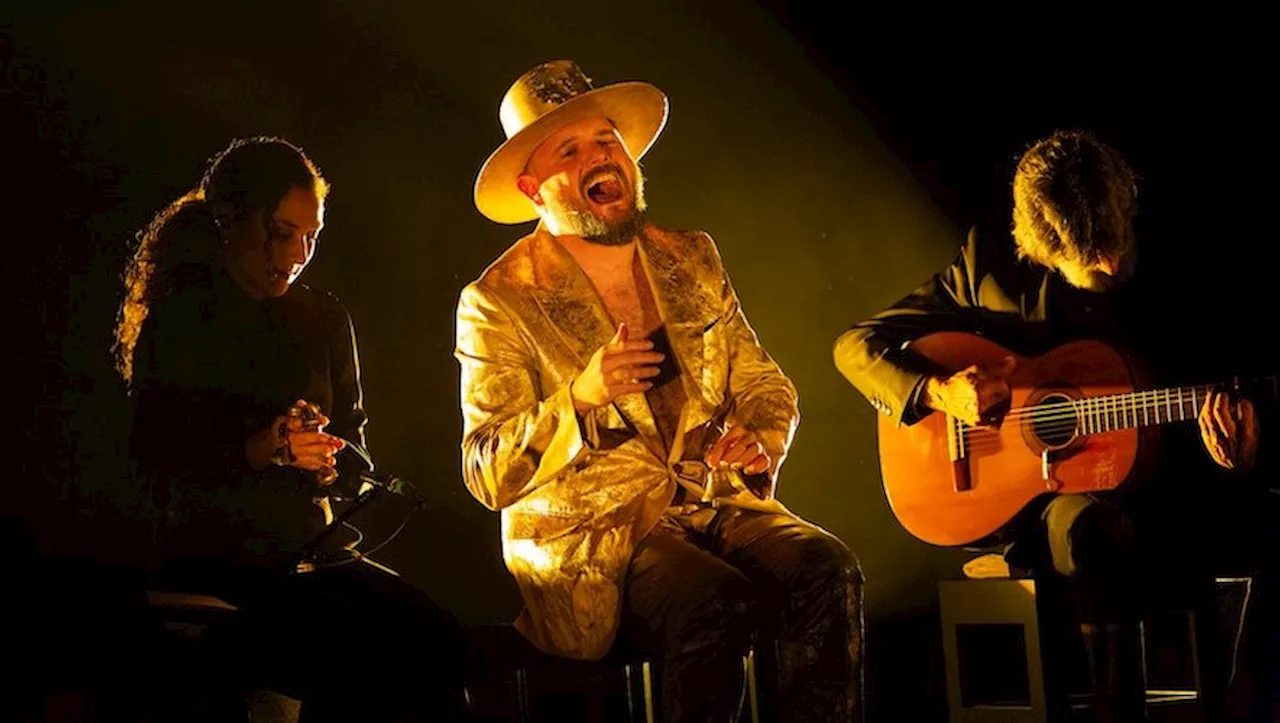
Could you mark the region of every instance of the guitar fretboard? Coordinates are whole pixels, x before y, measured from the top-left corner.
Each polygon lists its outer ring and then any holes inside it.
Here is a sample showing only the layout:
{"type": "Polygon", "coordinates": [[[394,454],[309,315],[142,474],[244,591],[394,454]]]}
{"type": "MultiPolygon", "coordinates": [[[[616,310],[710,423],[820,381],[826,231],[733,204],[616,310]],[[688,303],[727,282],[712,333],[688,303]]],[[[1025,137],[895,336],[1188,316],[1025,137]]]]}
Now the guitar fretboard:
{"type": "Polygon", "coordinates": [[[1205,400],[1213,387],[1209,384],[1085,398],[1071,402],[1072,410],[1082,433],[1088,434],[1192,420],[1196,419],[1205,400]]]}
{"type": "MultiPolygon", "coordinates": [[[[1217,385],[1204,384],[1110,395],[1097,396],[1071,400],[1051,401],[1032,407],[1026,407],[1013,411],[1010,416],[1025,418],[1037,427],[1062,432],[1071,429],[1080,434],[1092,434],[1139,427],[1159,425],[1196,419],[1208,395],[1217,385]]],[[[1266,399],[1273,400],[1280,396],[1280,376],[1272,376],[1254,381],[1253,385],[1266,399]]]]}

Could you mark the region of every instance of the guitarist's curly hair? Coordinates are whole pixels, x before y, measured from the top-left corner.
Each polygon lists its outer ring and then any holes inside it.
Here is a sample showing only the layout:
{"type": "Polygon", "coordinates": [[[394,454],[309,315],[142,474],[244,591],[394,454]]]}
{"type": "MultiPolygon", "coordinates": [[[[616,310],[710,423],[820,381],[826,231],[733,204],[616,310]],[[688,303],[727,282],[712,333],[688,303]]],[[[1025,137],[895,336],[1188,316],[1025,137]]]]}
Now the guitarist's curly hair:
{"type": "Polygon", "coordinates": [[[1137,176],[1118,152],[1085,130],[1057,131],[1036,143],[1025,152],[1018,164],[1013,184],[1013,233],[1019,256],[1049,266],[1062,259],[1091,264],[1110,254],[1124,250],[1131,241],[1132,221],[1137,211],[1137,176]]]}
{"type": "Polygon", "coordinates": [[[192,265],[212,266],[223,262],[220,230],[244,215],[260,211],[273,211],[285,195],[294,188],[314,190],[323,200],[330,186],[315,165],[300,148],[281,138],[261,136],[234,140],[211,159],[199,185],[160,210],[138,235],[138,245],[123,275],[125,295],[118,313],[113,350],[116,369],[127,383],[132,383],[134,353],[138,338],[151,309],[173,291],[172,284],[179,268],[192,265]],[[229,215],[225,218],[215,218],[215,208],[223,208],[229,215]]]}

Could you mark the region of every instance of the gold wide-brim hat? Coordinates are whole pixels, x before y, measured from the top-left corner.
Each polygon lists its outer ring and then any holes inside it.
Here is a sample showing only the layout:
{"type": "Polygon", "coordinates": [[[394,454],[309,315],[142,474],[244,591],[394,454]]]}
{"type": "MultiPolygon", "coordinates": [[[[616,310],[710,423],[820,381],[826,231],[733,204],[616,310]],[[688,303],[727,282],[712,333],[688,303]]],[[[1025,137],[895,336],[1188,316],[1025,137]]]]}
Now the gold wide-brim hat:
{"type": "Polygon", "coordinates": [[[507,140],[489,156],[479,172],[474,189],[474,199],[477,209],[490,220],[505,224],[518,224],[538,218],[533,202],[517,187],[516,180],[524,171],[532,152],[550,136],[566,125],[593,117],[603,117],[612,121],[633,158],[639,160],[649,149],[662,131],[668,116],[667,96],[652,84],[641,82],[621,82],[593,89],[590,80],[573,61],[561,60],[542,64],[518,78],[502,99],[499,116],[507,140]]]}

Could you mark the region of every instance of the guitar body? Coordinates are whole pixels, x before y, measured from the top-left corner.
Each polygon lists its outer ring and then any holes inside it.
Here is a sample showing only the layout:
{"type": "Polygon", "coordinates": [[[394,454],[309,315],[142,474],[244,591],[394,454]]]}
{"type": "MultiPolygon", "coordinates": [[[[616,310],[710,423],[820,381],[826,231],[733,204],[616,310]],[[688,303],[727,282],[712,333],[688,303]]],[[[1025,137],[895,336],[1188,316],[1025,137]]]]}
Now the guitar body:
{"type": "Polygon", "coordinates": [[[1113,489],[1128,480],[1139,461],[1140,437],[1151,430],[1134,428],[1079,435],[1078,421],[1069,411],[1056,415],[1055,409],[1072,407],[1064,401],[1133,392],[1133,373],[1125,358],[1105,343],[1090,341],[1070,342],[1036,358],[1021,357],[984,338],[960,331],[931,334],[914,342],[911,349],[952,373],[976,364],[999,368],[1007,357],[1014,356],[1019,362],[1009,380],[1012,392],[1011,410],[998,429],[969,428],[936,411],[914,425],[905,426],[881,415],[878,430],[880,462],[885,491],[894,514],[907,531],[922,540],[942,547],[970,544],[999,531],[1034,498],[1047,493],[1079,493],[1113,489]],[[1019,414],[1032,406],[1052,414],[1019,414]],[[958,438],[963,437],[962,459],[955,460],[958,438]]]}

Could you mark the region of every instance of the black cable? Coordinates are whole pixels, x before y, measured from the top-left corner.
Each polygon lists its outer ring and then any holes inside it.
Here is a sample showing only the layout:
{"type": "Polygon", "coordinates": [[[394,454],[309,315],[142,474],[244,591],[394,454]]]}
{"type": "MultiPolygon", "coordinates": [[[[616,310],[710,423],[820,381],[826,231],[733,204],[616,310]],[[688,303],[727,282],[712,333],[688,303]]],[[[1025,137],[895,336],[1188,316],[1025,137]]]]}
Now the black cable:
{"type": "MultiPolygon", "coordinates": [[[[366,552],[353,549],[364,541],[364,533],[344,519],[356,510],[350,508],[337,522],[356,533],[360,537],[352,546],[344,548],[353,555],[349,558],[328,563],[314,563],[316,570],[336,568],[352,564],[368,557],[389,544],[405,529],[414,510],[421,505],[421,501],[415,501],[405,513],[396,529],[382,541],[366,552]]],[[[386,486],[365,481],[372,488],[368,491],[361,493],[352,503],[357,509],[375,496],[377,491],[389,491],[386,486]]],[[[375,468],[370,456],[364,449],[341,437],[337,437],[345,443],[344,450],[352,450],[365,462],[370,472],[375,468]]]]}
{"type": "Polygon", "coordinates": [[[384,540],[365,553],[348,547],[348,551],[352,553],[352,557],[334,562],[316,565],[316,570],[336,568],[356,563],[380,550],[396,538],[406,527],[413,510],[412,507],[403,517],[398,527],[384,540]]]}

